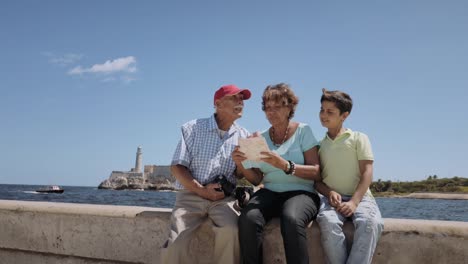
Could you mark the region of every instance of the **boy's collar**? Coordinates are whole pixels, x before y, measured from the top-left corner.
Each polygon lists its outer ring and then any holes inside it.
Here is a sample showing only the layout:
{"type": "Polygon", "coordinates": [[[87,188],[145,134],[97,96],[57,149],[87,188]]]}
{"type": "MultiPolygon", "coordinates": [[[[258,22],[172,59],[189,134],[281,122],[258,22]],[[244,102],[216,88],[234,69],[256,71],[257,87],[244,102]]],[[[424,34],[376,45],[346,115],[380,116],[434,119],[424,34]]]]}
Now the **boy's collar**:
{"type": "Polygon", "coordinates": [[[352,135],[353,131],[351,129],[347,128],[346,128],[344,132],[340,135],[335,138],[336,139],[332,139],[328,136],[328,132],[329,131],[325,132],[325,136],[324,139],[328,139],[333,141],[338,139],[344,136],[345,135],[352,135]]]}

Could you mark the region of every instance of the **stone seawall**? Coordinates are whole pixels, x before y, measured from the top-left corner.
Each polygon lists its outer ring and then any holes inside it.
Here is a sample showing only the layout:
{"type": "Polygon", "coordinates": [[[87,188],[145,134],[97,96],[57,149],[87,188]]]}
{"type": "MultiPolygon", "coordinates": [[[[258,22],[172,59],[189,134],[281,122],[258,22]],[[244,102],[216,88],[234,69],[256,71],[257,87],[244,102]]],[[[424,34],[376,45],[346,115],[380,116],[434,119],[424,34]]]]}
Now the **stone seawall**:
{"type": "MultiPolygon", "coordinates": [[[[139,207],[37,202],[14,201],[0,200],[0,263],[13,263],[17,264],[42,263],[90,264],[101,263],[159,263],[159,249],[163,244],[167,236],[170,214],[170,209],[139,207]]],[[[412,263],[468,263],[468,222],[385,219],[385,229],[376,251],[373,263],[396,263],[401,264],[412,263]]],[[[266,228],[264,249],[265,263],[285,263],[278,219],[274,219],[266,228]]],[[[210,227],[210,223],[206,222],[197,232],[191,243],[194,263],[208,263],[211,258],[211,250],[213,246],[213,234],[210,227]]],[[[308,230],[310,263],[324,263],[319,230],[315,222],[308,230]]],[[[352,239],[353,228],[351,223],[346,223],[345,230],[348,238],[352,239]]]]}

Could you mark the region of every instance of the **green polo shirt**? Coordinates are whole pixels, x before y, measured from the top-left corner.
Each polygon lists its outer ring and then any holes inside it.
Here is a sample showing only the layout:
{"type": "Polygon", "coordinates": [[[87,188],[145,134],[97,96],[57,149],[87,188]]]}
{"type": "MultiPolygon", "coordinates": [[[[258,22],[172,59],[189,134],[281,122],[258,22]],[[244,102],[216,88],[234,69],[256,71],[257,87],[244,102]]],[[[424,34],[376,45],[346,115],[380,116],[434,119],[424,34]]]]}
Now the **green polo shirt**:
{"type": "Polygon", "coordinates": [[[319,153],[321,164],[323,182],[329,186],[333,190],[343,195],[353,195],[360,180],[361,173],[359,167],[359,160],[374,160],[370,142],[366,134],[355,132],[350,129],[346,129],[346,131],[341,135],[333,140],[326,134],[320,144],[319,153]]]}

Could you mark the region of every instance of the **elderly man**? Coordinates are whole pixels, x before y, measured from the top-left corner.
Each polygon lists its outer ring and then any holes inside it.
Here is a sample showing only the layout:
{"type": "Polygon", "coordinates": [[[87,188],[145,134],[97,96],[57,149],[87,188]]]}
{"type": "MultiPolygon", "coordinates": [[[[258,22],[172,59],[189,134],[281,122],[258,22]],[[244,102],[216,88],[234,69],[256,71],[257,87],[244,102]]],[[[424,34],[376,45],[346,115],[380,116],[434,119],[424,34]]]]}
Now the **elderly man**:
{"type": "Polygon", "coordinates": [[[231,157],[232,152],[238,143],[238,139],[247,137],[249,132],[235,123],[238,118],[242,117],[244,101],[251,97],[251,92],[246,89],[240,89],[234,85],[225,85],[218,89],[214,96],[215,113],[209,118],[198,119],[187,122],[181,128],[182,136],[178,144],[171,163],[171,171],[176,179],[176,187],[180,189],[176,196],[176,202],[172,212],[171,221],[171,230],[166,247],[162,252],[162,263],[194,263],[189,254],[188,244],[193,231],[208,218],[212,221],[215,235],[215,242],[212,263],[240,263],[237,224],[237,214],[231,209],[235,199],[230,196],[231,189],[228,185],[234,186],[236,182],[235,170],[236,166],[231,157]]]}

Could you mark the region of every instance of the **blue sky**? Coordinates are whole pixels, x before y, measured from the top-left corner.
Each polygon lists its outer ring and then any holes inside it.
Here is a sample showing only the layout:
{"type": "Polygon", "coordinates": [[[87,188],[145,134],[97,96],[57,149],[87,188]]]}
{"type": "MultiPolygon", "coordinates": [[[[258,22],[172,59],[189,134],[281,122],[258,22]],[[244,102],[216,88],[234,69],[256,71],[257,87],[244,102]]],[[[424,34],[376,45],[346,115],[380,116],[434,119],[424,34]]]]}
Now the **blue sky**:
{"type": "Polygon", "coordinates": [[[128,170],[134,166],[136,149],[142,145],[144,164],[168,165],[178,140],[180,125],[191,119],[208,116],[213,113],[212,101],[214,91],[223,84],[233,83],[250,89],[254,95],[246,103],[244,117],[238,122],[251,131],[262,130],[269,126],[261,109],[261,94],[266,85],[282,82],[289,83],[300,98],[295,120],[310,124],[317,138],[322,139],[326,131],[320,124],[318,116],[321,88],[345,90],[354,98],[355,105],[346,126],[370,135],[376,160],[374,179],[401,181],[421,180],[434,173],[440,177],[468,176],[468,164],[465,152],[468,148],[468,117],[466,109],[468,98],[468,5],[466,1],[404,0],[382,1],[101,1],[14,1],[0,2],[0,55],[0,118],[2,126],[0,141],[0,183],[96,186],[114,170],[128,170]]]}

